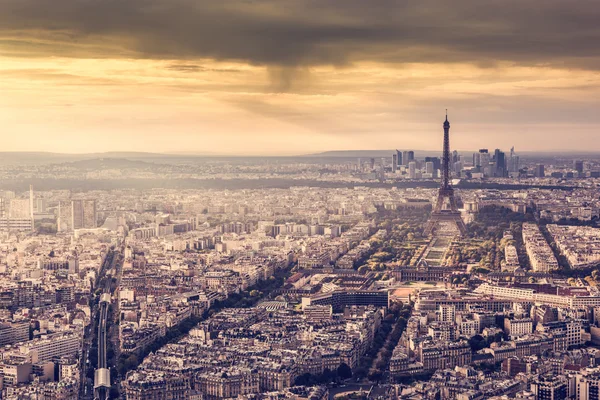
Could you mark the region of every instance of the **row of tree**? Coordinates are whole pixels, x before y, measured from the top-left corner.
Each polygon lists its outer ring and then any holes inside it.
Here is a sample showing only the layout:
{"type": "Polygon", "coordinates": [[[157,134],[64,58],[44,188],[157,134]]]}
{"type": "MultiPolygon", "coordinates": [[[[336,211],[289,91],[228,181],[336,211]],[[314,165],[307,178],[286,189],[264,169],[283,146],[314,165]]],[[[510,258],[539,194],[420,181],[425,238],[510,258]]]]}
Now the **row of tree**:
{"type": "Polygon", "coordinates": [[[314,375],[315,374],[306,373],[297,377],[294,383],[297,386],[312,386],[321,384],[325,384],[335,382],[339,382],[352,377],[353,375],[352,370],[347,364],[343,363],[336,369],[333,371],[327,368],[326,368],[322,374],[314,375]]]}

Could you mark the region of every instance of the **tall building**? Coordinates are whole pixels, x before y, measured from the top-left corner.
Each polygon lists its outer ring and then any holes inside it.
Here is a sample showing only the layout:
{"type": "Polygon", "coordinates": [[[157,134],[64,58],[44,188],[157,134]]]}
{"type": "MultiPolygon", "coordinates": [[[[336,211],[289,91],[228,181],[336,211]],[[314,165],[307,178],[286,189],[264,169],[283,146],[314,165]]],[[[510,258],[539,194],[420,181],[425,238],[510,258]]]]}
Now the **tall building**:
{"type": "Polygon", "coordinates": [[[455,163],[459,161],[459,155],[457,150],[454,150],[452,153],[452,163],[455,163]]]}
{"type": "Polygon", "coordinates": [[[397,150],[396,149],[397,160],[397,164],[398,166],[403,165],[403,155],[401,151],[397,150]]]}
{"type": "Polygon", "coordinates": [[[97,205],[96,200],[84,200],[84,214],[83,218],[84,224],[84,228],[97,228],[97,205]]]}
{"type": "Polygon", "coordinates": [[[47,211],[47,206],[46,199],[42,198],[36,198],[34,202],[34,210],[38,213],[46,213],[47,211]]]}
{"type": "Polygon", "coordinates": [[[403,151],[402,156],[402,164],[400,165],[404,165],[407,166],[409,160],[408,151],[403,151]]]}
{"type": "Polygon", "coordinates": [[[432,162],[434,170],[438,170],[441,169],[441,161],[439,157],[425,157],[425,162],[432,162]]]}
{"type": "Polygon", "coordinates": [[[488,151],[488,149],[480,149],[479,152],[480,167],[486,167],[489,165],[490,159],[490,155],[488,151]]]}
{"type": "Polygon", "coordinates": [[[408,165],[409,173],[409,178],[412,179],[416,179],[416,163],[415,161],[411,161],[408,165]]]}
{"type": "Polygon", "coordinates": [[[518,172],[519,170],[519,156],[515,154],[514,145],[512,148],[511,146],[510,154],[507,167],[508,168],[508,172],[518,172]]]}
{"type": "Polygon", "coordinates": [[[584,169],[584,162],[581,160],[574,160],[573,164],[573,168],[579,173],[583,173],[584,169]]]}
{"type": "Polygon", "coordinates": [[[30,185],[29,198],[29,215],[31,222],[31,226],[32,232],[34,229],[34,196],[33,187],[34,186],[30,185]]]}
{"type": "Polygon", "coordinates": [[[485,174],[490,175],[490,155],[487,149],[480,149],[478,153],[473,153],[473,165],[477,171],[485,174]]]}
{"type": "Polygon", "coordinates": [[[92,229],[97,228],[97,217],[96,200],[86,199],[88,200],[73,200],[72,203],[71,226],[73,230],[78,229],[92,229]]]}
{"type": "Polygon", "coordinates": [[[394,153],[392,156],[392,172],[395,173],[397,169],[398,163],[397,157],[397,153],[394,153]]]}
{"type": "Polygon", "coordinates": [[[4,221],[2,229],[18,231],[34,230],[33,217],[30,199],[11,199],[10,203],[8,219],[4,221]]]}
{"type": "Polygon", "coordinates": [[[427,174],[431,174],[433,177],[434,171],[434,166],[433,162],[429,161],[425,163],[425,170],[427,174]]]}
{"type": "Polygon", "coordinates": [[[407,153],[408,161],[407,159],[407,164],[413,161],[415,161],[415,156],[414,151],[408,151],[407,153]]]}
{"type": "Polygon", "coordinates": [[[72,223],[72,205],[70,201],[59,201],[58,207],[57,226],[57,232],[68,232],[73,230],[72,223]]]}
{"type": "Polygon", "coordinates": [[[453,165],[453,170],[456,177],[461,177],[461,175],[463,167],[463,163],[460,161],[456,161],[453,165]]]}
{"type": "Polygon", "coordinates": [[[500,150],[501,149],[496,149],[494,154],[495,168],[494,175],[497,177],[503,177],[505,176],[506,168],[505,153],[500,150]]]}
{"type": "Polygon", "coordinates": [[[385,174],[386,160],[385,158],[381,158],[381,161],[379,166],[378,175],[378,179],[382,181],[385,180],[385,174]]]}
{"type": "Polygon", "coordinates": [[[14,219],[31,219],[30,200],[28,199],[12,199],[10,201],[9,218],[14,219]]]}
{"type": "Polygon", "coordinates": [[[545,171],[544,164],[537,164],[535,168],[534,174],[536,178],[537,177],[541,178],[545,177],[545,171]]]}

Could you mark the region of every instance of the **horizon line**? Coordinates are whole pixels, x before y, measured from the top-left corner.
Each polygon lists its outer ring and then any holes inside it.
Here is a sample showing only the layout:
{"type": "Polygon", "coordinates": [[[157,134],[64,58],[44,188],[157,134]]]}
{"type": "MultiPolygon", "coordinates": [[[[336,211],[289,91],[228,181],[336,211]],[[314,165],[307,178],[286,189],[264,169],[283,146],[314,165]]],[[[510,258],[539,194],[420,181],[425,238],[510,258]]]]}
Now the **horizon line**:
{"type": "MultiPolygon", "coordinates": [[[[389,152],[390,156],[396,152],[396,149],[346,149],[342,150],[326,150],[309,153],[229,153],[207,152],[166,152],[144,151],[112,150],[107,151],[71,152],[38,151],[34,150],[1,150],[0,154],[22,155],[29,154],[38,154],[64,156],[86,156],[116,154],[148,155],[182,157],[287,157],[313,157],[321,155],[336,156],[328,153],[379,152],[389,152]]],[[[600,149],[596,150],[575,150],[555,149],[553,150],[522,150],[515,152],[517,155],[521,153],[538,154],[560,153],[565,154],[589,154],[600,153],[600,149]]],[[[413,151],[417,153],[428,153],[437,152],[442,153],[442,149],[408,149],[403,151],[413,151]]],[[[452,150],[460,153],[477,153],[479,149],[465,150],[452,150]]],[[[486,148],[493,151],[496,148],[486,148]]]]}

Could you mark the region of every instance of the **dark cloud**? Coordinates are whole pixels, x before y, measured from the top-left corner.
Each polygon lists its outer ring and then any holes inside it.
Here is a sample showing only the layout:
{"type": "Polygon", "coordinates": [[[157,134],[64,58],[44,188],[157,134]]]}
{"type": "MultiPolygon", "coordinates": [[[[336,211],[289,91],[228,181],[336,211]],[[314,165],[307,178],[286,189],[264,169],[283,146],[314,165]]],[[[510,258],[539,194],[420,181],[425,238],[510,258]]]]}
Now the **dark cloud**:
{"type": "Polygon", "coordinates": [[[169,70],[181,72],[204,72],[208,69],[200,65],[192,64],[174,64],[167,66],[168,71],[169,70]]]}
{"type": "Polygon", "coordinates": [[[368,0],[116,0],[0,0],[0,47],[12,54],[155,58],[189,60],[204,58],[235,60],[275,67],[284,88],[298,70],[315,65],[344,65],[358,61],[394,62],[467,62],[485,66],[501,61],[595,69],[600,68],[598,49],[600,41],[600,7],[597,0],[579,0],[575,2],[560,0],[368,0]]]}
{"type": "Polygon", "coordinates": [[[240,69],[232,68],[209,68],[202,65],[186,63],[173,63],[166,67],[168,70],[187,73],[209,72],[228,73],[237,73],[242,71],[240,69]]]}

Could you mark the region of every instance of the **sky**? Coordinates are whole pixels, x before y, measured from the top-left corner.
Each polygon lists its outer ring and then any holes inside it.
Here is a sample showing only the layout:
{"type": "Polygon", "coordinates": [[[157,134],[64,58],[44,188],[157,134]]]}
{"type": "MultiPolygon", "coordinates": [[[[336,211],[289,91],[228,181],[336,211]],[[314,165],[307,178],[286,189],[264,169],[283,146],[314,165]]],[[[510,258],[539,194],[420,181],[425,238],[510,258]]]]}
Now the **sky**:
{"type": "Polygon", "coordinates": [[[42,151],[76,153],[114,151],[180,152],[206,154],[293,155],[332,150],[402,149],[441,150],[443,115],[448,108],[452,147],[461,150],[516,147],[516,151],[600,151],[600,23],[600,8],[595,0],[339,0],[0,0],[0,118],[2,151],[42,151]]]}

